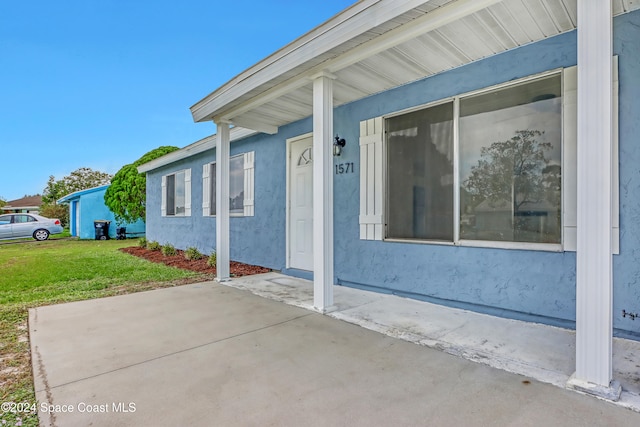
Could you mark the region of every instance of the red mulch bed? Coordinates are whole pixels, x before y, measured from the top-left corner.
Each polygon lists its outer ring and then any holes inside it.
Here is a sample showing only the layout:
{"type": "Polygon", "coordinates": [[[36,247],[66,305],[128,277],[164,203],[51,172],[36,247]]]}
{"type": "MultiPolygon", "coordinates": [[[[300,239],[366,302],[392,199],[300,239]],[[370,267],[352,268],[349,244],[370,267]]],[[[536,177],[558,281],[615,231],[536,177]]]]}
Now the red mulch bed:
{"type": "MultiPolygon", "coordinates": [[[[162,263],[169,266],[193,271],[201,273],[215,276],[216,272],[216,268],[208,265],[208,256],[198,260],[185,260],[183,251],[177,249],[177,254],[172,256],[165,256],[159,251],[153,251],[140,247],[128,247],[120,249],[123,252],[157,263],[162,263]]],[[[230,261],[230,272],[231,276],[236,277],[270,272],[270,269],[263,267],[245,264],[238,262],[230,261]]]]}

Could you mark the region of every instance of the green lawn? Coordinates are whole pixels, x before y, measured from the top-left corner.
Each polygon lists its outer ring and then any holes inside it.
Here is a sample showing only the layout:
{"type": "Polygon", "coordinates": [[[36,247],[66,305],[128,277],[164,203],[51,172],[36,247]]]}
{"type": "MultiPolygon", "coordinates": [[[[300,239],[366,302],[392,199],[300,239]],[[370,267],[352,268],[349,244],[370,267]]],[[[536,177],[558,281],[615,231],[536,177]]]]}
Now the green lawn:
{"type": "MultiPolygon", "coordinates": [[[[29,402],[35,404],[29,352],[27,324],[29,307],[103,297],[205,280],[204,275],[149,262],[120,252],[119,248],[135,245],[135,240],[116,241],[49,240],[44,242],[27,242],[18,244],[0,245],[0,402],[29,402]]],[[[0,411],[0,426],[37,425],[37,416],[33,413],[24,414],[4,413],[0,411]]]]}

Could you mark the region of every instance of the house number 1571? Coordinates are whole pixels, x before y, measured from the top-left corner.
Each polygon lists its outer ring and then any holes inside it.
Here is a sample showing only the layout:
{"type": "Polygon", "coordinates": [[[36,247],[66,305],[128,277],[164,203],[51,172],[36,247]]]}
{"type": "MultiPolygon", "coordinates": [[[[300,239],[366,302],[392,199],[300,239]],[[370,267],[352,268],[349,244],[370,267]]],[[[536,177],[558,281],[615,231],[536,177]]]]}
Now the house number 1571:
{"type": "Polygon", "coordinates": [[[335,174],[340,174],[353,173],[354,171],[354,165],[355,164],[352,162],[347,163],[335,164],[335,174]]]}

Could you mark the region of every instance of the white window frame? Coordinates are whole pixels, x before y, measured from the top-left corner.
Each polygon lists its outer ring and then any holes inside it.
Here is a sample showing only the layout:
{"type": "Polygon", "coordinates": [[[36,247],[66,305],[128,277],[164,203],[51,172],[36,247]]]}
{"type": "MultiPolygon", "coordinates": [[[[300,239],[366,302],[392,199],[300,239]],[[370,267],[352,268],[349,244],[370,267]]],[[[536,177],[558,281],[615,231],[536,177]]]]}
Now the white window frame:
{"type": "MultiPolygon", "coordinates": [[[[576,184],[576,132],[577,126],[575,110],[576,102],[574,92],[576,70],[577,66],[550,70],[518,79],[402,110],[360,122],[361,171],[360,202],[360,238],[364,240],[381,240],[391,242],[405,242],[435,245],[460,246],[548,251],[576,251],[575,226],[577,189],[576,184]],[[498,90],[508,87],[551,76],[561,74],[562,112],[562,190],[562,222],[561,243],[543,243],[470,240],[460,239],[460,187],[459,164],[460,160],[459,139],[459,106],[462,98],[498,90]],[[454,115],[453,124],[454,219],[453,242],[437,240],[387,238],[387,214],[387,142],[385,125],[386,119],[443,104],[453,102],[454,115]]],[[[618,72],[616,55],[613,59],[614,92],[613,179],[613,254],[619,253],[619,188],[618,165],[618,72]]]]}
{"type": "MultiPolygon", "coordinates": [[[[161,187],[162,197],[161,204],[161,217],[187,217],[191,216],[191,168],[187,169],[179,170],[162,176],[161,187]],[[167,215],[167,177],[176,175],[183,172],[184,172],[185,196],[185,213],[177,214],[167,215]]],[[[175,195],[174,197],[174,204],[175,202],[175,195]]]]}
{"type": "MultiPolygon", "coordinates": [[[[255,212],[254,207],[254,194],[255,186],[254,182],[255,168],[255,152],[251,151],[233,156],[229,159],[237,158],[242,156],[244,165],[244,189],[243,212],[230,213],[230,217],[247,217],[254,216],[255,212]]],[[[202,183],[203,181],[202,190],[203,199],[202,208],[202,216],[209,217],[215,218],[216,214],[211,214],[212,191],[211,186],[214,175],[212,166],[216,164],[216,160],[203,165],[202,183]]]]}

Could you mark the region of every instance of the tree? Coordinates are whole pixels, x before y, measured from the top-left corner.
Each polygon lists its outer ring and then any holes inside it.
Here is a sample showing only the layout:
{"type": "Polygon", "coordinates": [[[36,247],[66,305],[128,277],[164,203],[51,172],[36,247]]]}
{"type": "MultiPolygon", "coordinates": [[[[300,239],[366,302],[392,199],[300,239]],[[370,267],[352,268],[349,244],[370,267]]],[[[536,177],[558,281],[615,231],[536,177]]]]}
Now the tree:
{"type": "Polygon", "coordinates": [[[55,204],[58,199],[74,192],[95,187],[109,183],[112,175],[99,171],[95,171],[90,168],[82,167],[72,172],[60,180],[56,180],[53,175],[50,176],[47,185],[44,190],[43,195],[43,200],[44,204],[55,204]]]}
{"type": "Polygon", "coordinates": [[[550,163],[547,153],[553,149],[553,145],[543,139],[544,132],[533,130],[519,130],[507,141],[495,142],[481,149],[480,158],[476,166],[472,167],[470,175],[463,183],[461,192],[464,212],[475,212],[476,226],[480,220],[482,225],[476,231],[492,238],[504,238],[519,241],[559,242],[560,208],[561,204],[560,193],[561,166],[550,163]],[[487,212],[493,212],[490,220],[487,212]],[[508,213],[509,220],[504,216],[508,213]],[[511,230],[511,236],[506,230],[511,230]]]}
{"type": "Polygon", "coordinates": [[[163,156],[174,151],[178,150],[178,147],[170,146],[161,146],[145,154],[135,162],[124,166],[115,174],[111,180],[111,184],[107,190],[104,197],[105,203],[114,214],[116,220],[119,224],[128,223],[133,223],[139,220],[146,221],[146,174],[137,172],[137,167],[150,161],[163,156]]]}
{"type": "Polygon", "coordinates": [[[3,197],[0,196],[0,207],[4,206],[4,204],[5,206],[7,202],[6,201],[3,197]]]}
{"type": "Polygon", "coordinates": [[[553,148],[552,143],[539,141],[544,133],[536,130],[518,130],[512,138],[506,141],[492,143],[489,147],[482,147],[481,156],[476,166],[472,167],[470,176],[464,182],[464,189],[471,194],[476,204],[486,200],[491,204],[500,204],[509,201],[513,204],[513,210],[516,214],[524,204],[538,202],[545,198],[544,172],[549,160],[545,157],[545,153],[553,148]]]}
{"type": "Polygon", "coordinates": [[[56,218],[60,220],[63,227],[67,227],[69,223],[69,209],[67,205],[49,204],[45,204],[39,209],[39,214],[48,218],[56,218]]]}
{"type": "Polygon", "coordinates": [[[43,203],[48,204],[55,205],[57,200],[67,194],[69,193],[65,189],[63,180],[56,180],[54,176],[50,175],[48,180],[47,185],[43,191],[43,203]]]}

